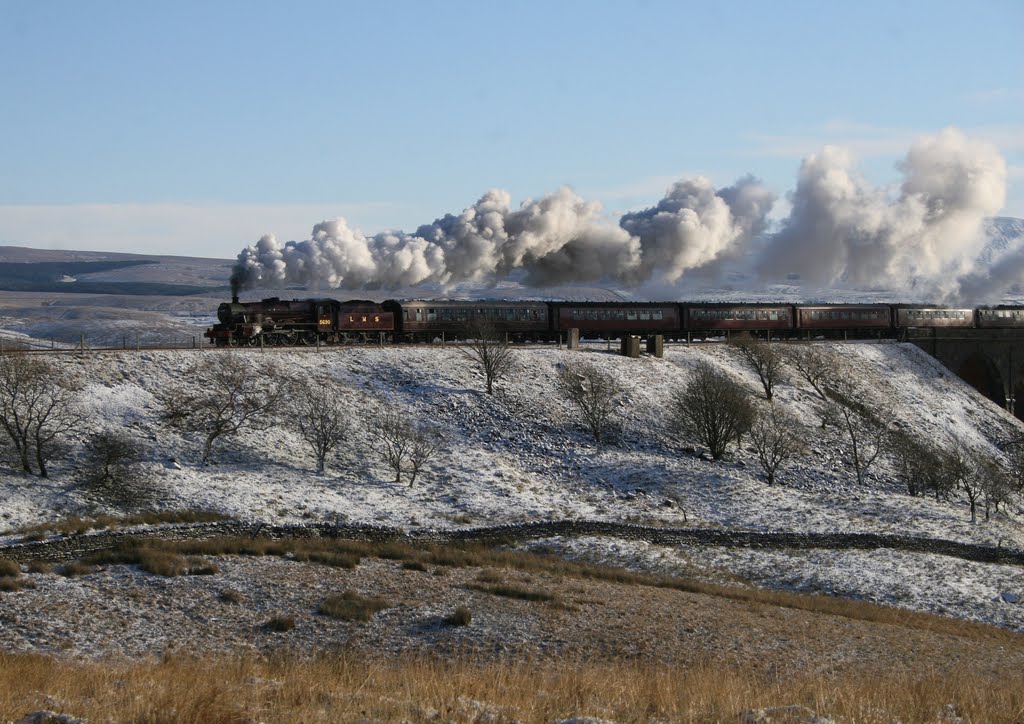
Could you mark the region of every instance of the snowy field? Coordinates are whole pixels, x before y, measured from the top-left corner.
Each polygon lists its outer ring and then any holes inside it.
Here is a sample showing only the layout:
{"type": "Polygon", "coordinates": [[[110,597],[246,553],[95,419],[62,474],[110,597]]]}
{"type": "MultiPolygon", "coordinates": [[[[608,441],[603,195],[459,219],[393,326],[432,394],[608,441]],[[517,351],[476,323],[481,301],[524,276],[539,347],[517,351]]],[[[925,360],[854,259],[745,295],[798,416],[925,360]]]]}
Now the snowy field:
{"type": "MultiPolygon", "coordinates": [[[[285,420],[266,432],[247,432],[216,447],[211,465],[199,466],[200,440],[161,423],[155,392],[187,380],[190,366],[218,353],[190,351],[55,357],[55,363],[73,368],[87,383],[83,398],[89,419],[45,480],[1,473],[0,531],[14,528],[74,514],[94,514],[80,490],[84,441],[91,431],[124,427],[147,447],[147,477],[158,490],[159,507],[216,509],[242,518],[279,522],[314,520],[359,521],[410,528],[464,527],[546,519],[581,518],[673,526],[704,526],[761,530],[892,532],[1024,548],[1023,514],[1015,505],[973,525],[965,501],[909,497],[891,472],[892,461],[881,459],[861,486],[843,456],[839,431],[820,428],[815,394],[806,384],[790,381],[777,387],[776,400],[795,421],[793,433],[806,439],[806,452],[781,473],[780,484],[768,487],[750,450],[739,450],[720,463],[711,461],[694,442],[674,435],[666,417],[667,401],[704,359],[732,374],[757,395],[761,386],[733,348],[715,342],[668,347],[665,357],[630,359],[608,353],[603,342],[573,353],[550,346],[517,350],[516,369],[489,397],[475,366],[451,346],[254,351],[243,356],[248,363],[268,366],[261,374],[290,374],[305,380],[324,373],[343,385],[353,427],[348,442],[320,476],[309,450],[285,420]],[[377,455],[370,431],[371,418],[387,407],[440,428],[447,440],[442,454],[413,486],[396,483],[377,455]],[[596,446],[573,410],[558,397],[552,379],[569,355],[582,356],[613,376],[622,387],[612,442],[596,446]]],[[[1024,594],[1024,570],[947,558],[891,552],[677,550],[643,544],[582,539],[547,543],[569,555],[654,570],[736,574],[764,586],[824,592],[977,619],[1024,630],[1024,607],[990,600],[1003,591],[1024,594]]],[[[899,427],[941,440],[952,434],[978,450],[996,453],[997,444],[1023,432],[1019,423],[914,347],[886,342],[827,345],[845,358],[863,389],[896,404],[899,427]]]]}

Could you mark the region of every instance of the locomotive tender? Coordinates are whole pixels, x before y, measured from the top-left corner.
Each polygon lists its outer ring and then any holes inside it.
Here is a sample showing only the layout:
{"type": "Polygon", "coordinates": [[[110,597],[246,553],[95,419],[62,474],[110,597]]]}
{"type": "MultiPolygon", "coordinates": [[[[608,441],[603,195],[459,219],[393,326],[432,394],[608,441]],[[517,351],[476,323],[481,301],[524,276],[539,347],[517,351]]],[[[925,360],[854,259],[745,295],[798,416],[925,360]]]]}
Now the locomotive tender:
{"type": "Polygon", "coordinates": [[[1024,306],[1002,306],[973,308],[877,304],[830,304],[796,305],[772,303],[613,302],[443,301],[390,300],[380,303],[362,300],[305,299],[283,300],[277,297],[242,303],[236,297],[218,307],[218,323],[204,333],[216,346],[258,346],[329,345],[365,341],[427,341],[465,337],[467,324],[481,319],[512,341],[550,341],[575,328],[584,337],[612,338],[627,335],[663,335],[670,338],[704,337],[739,332],[765,332],[776,336],[817,335],[896,335],[909,328],[1024,328],[1024,306]]]}

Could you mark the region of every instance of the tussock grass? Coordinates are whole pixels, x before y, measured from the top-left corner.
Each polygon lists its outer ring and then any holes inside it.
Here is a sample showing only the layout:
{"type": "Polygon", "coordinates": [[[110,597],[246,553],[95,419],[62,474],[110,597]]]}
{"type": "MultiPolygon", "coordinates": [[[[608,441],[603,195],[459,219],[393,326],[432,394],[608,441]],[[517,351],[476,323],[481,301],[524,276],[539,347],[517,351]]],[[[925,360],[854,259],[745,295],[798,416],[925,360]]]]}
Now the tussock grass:
{"type": "Polygon", "coordinates": [[[544,602],[557,601],[557,595],[540,589],[528,588],[511,584],[491,584],[469,583],[467,588],[503,597],[527,601],[544,602]]]}
{"type": "Polygon", "coordinates": [[[276,614],[269,619],[264,625],[265,628],[274,632],[285,632],[293,630],[296,624],[294,616],[290,616],[281,614],[276,614]]]}
{"type": "Polygon", "coordinates": [[[21,577],[15,577],[5,576],[0,578],[0,592],[15,592],[27,588],[35,588],[35,583],[29,579],[21,577]]]}
{"type": "Polygon", "coordinates": [[[105,550],[87,557],[84,562],[88,564],[118,564],[137,565],[143,570],[152,574],[167,577],[191,575],[213,575],[219,571],[219,565],[196,555],[186,556],[160,546],[136,546],[130,544],[105,550]]]}
{"type": "Polygon", "coordinates": [[[95,572],[95,567],[86,562],[80,561],[71,561],[59,567],[58,572],[61,575],[67,577],[76,577],[84,575],[88,575],[95,572]]]}
{"type": "Polygon", "coordinates": [[[335,619],[366,622],[370,620],[377,612],[392,607],[391,603],[383,599],[374,597],[365,597],[355,592],[347,591],[340,594],[331,595],[319,604],[318,612],[335,619]]]}
{"type": "MultiPolygon", "coordinates": [[[[943,721],[956,717],[972,722],[1016,721],[1024,708],[1024,672],[1008,670],[996,680],[964,668],[942,671],[849,672],[837,677],[826,669],[800,674],[773,675],[757,669],[706,663],[683,667],[630,662],[518,661],[485,663],[468,658],[446,661],[411,657],[382,661],[341,655],[299,662],[285,657],[193,659],[171,655],[158,660],[104,662],[57,660],[41,656],[0,654],[0,711],[14,720],[59,700],[63,712],[92,721],[169,721],[196,722],[219,721],[270,721],[286,723],[320,721],[424,721],[428,720],[553,722],[579,716],[626,722],[668,721],[677,722],[740,721],[749,712],[794,706],[809,720],[811,715],[846,722],[943,721]]],[[[776,716],[775,721],[796,721],[798,716],[776,716]]]]}
{"type": "Polygon", "coordinates": [[[53,568],[51,564],[42,560],[33,560],[28,563],[28,572],[35,574],[48,574],[52,572],[53,568]]]}
{"type": "Polygon", "coordinates": [[[43,540],[49,535],[57,534],[64,535],[74,535],[81,534],[94,530],[112,529],[143,525],[197,523],[231,520],[231,516],[212,511],[198,510],[182,510],[178,511],[148,512],[125,516],[101,515],[91,518],[72,516],[56,521],[18,528],[14,532],[22,535],[25,541],[36,541],[43,540]]]}
{"type": "Polygon", "coordinates": [[[455,609],[455,611],[445,619],[445,622],[453,626],[467,626],[471,624],[472,620],[472,612],[467,606],[460,606],[455,609]]]}
{"type": "Polygon", "coordinates": [[[233,604],[240,604],[244,598],[242,594],[238,591],[233,589],[225,589],[220,592],[218,597],[221,602],[233,604]]]}
{"type": "Polygon", "coordinates": [[[4,558],[0,558],[0,578],[7,577],[18,577],[21,573],[21,569],[17,562],[4,558]]]}

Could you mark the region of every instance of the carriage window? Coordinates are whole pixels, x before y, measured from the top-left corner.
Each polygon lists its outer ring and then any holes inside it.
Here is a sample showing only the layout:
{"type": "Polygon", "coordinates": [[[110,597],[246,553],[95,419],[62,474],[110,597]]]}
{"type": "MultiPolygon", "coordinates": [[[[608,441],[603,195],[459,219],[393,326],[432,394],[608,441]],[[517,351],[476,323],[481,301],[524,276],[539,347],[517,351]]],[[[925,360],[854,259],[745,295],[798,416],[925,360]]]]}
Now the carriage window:
{"type": "Polygon", "coordinates": [[[647,310],[641,310],[638,314],[640,320],[650,321],[650,312],[647,310]]]}
{"type": "Polygon", "coordinates": [[[663,320],[663,311],[659,309],[653,310],[651,315],[653,320],[663,320]]]}
{"type": "Polygon", "coordinates": [[[632,310],[628,310],[626,314],[626,320],[629,321],[636,321],[637,318],[636,311],[632,310]]]}

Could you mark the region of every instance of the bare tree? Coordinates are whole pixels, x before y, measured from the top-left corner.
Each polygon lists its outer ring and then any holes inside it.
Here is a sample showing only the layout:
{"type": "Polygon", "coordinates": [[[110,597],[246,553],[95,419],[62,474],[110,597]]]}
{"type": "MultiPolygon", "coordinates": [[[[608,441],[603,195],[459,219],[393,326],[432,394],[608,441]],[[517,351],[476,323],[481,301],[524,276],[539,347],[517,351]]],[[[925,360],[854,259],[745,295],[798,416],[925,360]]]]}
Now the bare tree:
{"type": "Polygon", "coordinates": [[[880,400],[872,400],[869,395],[855,384],[850,376],[828,381],[824,389],[828,398],[834,405],[835,416],[848,444],[848,452],[858,483],[863,484],[866,473],[887,447],[895,418],[894,408],[887,402],[880,400]]]}
{"type": "Polygon", "coordinates": [[[390,410],[384,410],[373,421],[372,432],[378,442],[380,453],[384,461],[392,470],[395,474],[395,483],[401,483],[401,476],[412,445],[411,436],[411,424],[406,416],[396,411],[390,410]]]}
{"type": "Polygon", "coordinates": [[[1008,467],[1007,470],[1011,492],[1020,495],[1024,495],[1024,436],[1017,436],[1000,446],[1006,457],[1008,467]]]}
{"type": "Polygon", "coordinates": [[[395,484],[401,484],[403,471],[410,474],[409,486],[412,487],[418,475],[429,461],[434,458],[443,445],[443,439],[438,431],[426,425],[414,422],[406,415],[394,410],[382,410],[373,421],[372,432],[378,442],[380,453],[384,461],[395,474],[395,484]]]}
{"type": "Polygon", "coordinates": [[[266,363],[250,363],[234,352],[204,356],[186,371],[183,382],[156,393],[157,397],[163,408],[163,417],[172,424],[190,432],[196,432],[203,436],[202,464],[207,464],[216,442],[245,430],[264,430],[276,423],[276,414],[290,393],[290,384],[286,377],[266,363]]]}
{"type": "Polygon", "coordinates": [[[417,424],[413,426],[412,443],[408,456],[409,488],[413,487],[415,481],[421,470],[437,455],[444,445],[444,438],[437,429],[423,424],[417,424]]]}
{"type": "Polygon", "coordinates": [[[979,459],[976,464],[977,473],[981,483],[986,521],[990,520],[992,508],[997,514],[1000,506],[1013,496],[1013,478],[1008,469],[994,456],[986,456],[979,459]]]}
{"type": "Polygon", "coordinates": [[[808,383],[816,393],[823,404],[821,412],[821,427],[824,428],[831,423],[836,423],[834,407],[831,402],[827,389],[828,383],[846,374],[840,359],[834,354],[823,348],[808,345],[789,347],[785,355],[785,363],[797,372],[798,376],[808,383]]]}
{"type": "Polygon", "coordinates": [[[620,388],[613,378],[593,364],[574,354],[562,364],[555,379],[556,389],[561,396],[577,409],[597,443],[601,443],[621,393],[620,388]]]}
{"type": "Polygon", "coordinates": [[[695,438],[707,447],[714,461],[721,459],[730,443],[738,442],[739,438],[751,428],[756,412],[748,392],[735,380],[706,361],[701,361],[697,365],[688,384],[673,395],[670,414],[674,425],[680,432],[695,438]]]}
{"type": "Polygon", "coordinates": [[[467,357],[478,364],[485,377],[487,394],[492,395],[494,383],[506,377],[515,368],[515,354],[504,335],[498,331],[493,323],[486,319],[476,318],[466,323],[465,330],[467,337],[467,343],[458,349],[467,357]]]}
{"type": "Polygon", "coordinates": [[[143,509],[152,506],[158,492],[156,488],[146,484],[144,472],[141,464],[145,455],[145,449],[139,442],[123,431],[104,430],[91,436],[86,449],[84,487],[86,496],[96,503],[110,505],[118,508],[143,509]]]}
{"type": "Polygon", "coordinates": [[[784,369],[784,357],[777,345],[771,343],[749,335],[734,337],[730,344],[738,351],[749,367],[755,371],[762,385],[767,400],[772,401],[775,385],[782,380],[784,369]]]}
{"type": "Polygon", "coordinates": [[[772,404],[759,411],[749,433],[749,437],[758,457],[761,467],[767,478],[768,486],[773,485],[780,469],[802,451],[803,444],[797,431],[797,426],[795,422],[786,418],[776,404],[772,404]]]}
{"type": "Polygon", "coordinates": [[[931,488],[931,483],[933,478],[932,471],[941,465],[941,455],[933,447],[906,431],[898,431],[893,434],[891,447],[896,466],[896,475],[906,488],[909,495],[914,496],[922,495],[931,488]]]}
{"type": "Polygon", "coordinates": [[[294,384],[294,422],[302,438],[313,452],[317,465],[317,472],[322,474],[325,470],[327,456],[341,443],[347,438],[350,428],[350,411],[345,399],[343,387],[329,378],[322,376],[308,380],[306,384],[294,384]]]}
{"type": "Polygon", "coordinates": [[[59,368],[41,358],[15,353],[0,355],[0,424],[13,449],[17,465],[26,474],[36,474],[40,477],[48,477],[47,464],[60,438],[78,427],[82,416],[75,403],[79,384],[59,368]]]}
{"type": "Polygon", "coordinates": [[[956,487],[963,491],[968,501],[972,524],[977,522],[977,505],[984,495],[985,485],[983,477],[985,471],[979,463],[976,453],[971,450],[959,438],[952,438],[945,455],[944,463],[950,475],[956,482],[956,487]]]}

